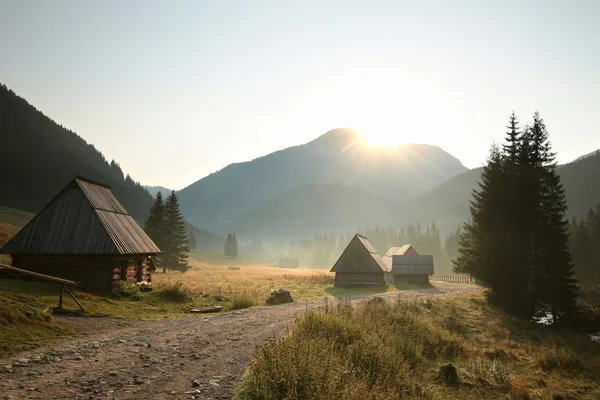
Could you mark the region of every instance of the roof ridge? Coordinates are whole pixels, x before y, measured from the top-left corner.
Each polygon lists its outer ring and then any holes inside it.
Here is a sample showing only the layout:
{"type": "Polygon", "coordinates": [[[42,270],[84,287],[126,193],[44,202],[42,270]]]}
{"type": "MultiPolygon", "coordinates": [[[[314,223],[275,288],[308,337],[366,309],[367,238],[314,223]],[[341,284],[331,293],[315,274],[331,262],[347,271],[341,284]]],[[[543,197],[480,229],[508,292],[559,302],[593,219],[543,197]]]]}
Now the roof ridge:
{"type": "Polygon", "coordinates": [[[79,180],[92,184],[103,187],[109,189],[111,189],[111,186],[103,183],[78,175],[72,180],[76,181],[79,180]]]}

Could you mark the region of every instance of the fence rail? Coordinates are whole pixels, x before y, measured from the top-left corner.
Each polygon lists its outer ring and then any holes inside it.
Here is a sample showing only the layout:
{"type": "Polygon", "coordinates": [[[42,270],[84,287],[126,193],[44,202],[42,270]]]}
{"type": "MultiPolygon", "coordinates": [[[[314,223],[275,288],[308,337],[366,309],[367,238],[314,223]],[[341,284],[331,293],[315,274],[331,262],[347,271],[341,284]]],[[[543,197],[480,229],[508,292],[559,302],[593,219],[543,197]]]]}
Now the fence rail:
{"type": "Polygon", "coordinates": [[[63,295],[65,291],[77,304],[81,310],[81,311],[85,312],[83,305],[79,302],[72,292],[69,290],[67,286],[74,286],[77,284],[73,281],[34,272],[18,268],[3,264],[0,264],[0,269],[3,269],[19,273],[25,275],[32,276],[39,279],[60,284],[59,301],[58,309],[62,309],[63,299],[63,295]]]}
{"type": "Polygon", "coordinates": [[[437,281],[441,281],[455,283],[473,283],[473,280],[471,276],[457,276],[459,275],[451,276],[439,276],[433,275],[432,277],[431,275],[431,280],[437,281]]]}

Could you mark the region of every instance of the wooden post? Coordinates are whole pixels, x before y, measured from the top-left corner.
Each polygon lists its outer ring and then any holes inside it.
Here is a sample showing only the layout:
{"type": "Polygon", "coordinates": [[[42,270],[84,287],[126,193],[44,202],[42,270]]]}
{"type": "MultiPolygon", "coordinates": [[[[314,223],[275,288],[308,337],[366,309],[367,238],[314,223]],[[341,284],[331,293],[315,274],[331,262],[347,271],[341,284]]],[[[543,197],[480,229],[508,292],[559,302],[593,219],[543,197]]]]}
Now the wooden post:
{"type": "MultiPolygon", "coordinates": [[[[63,289],[67,291],[67,292],[70,296],[77,304],[81,310],[81,311],[85,312],[85,310],[81,303],[77,300],[70,290],[65,286],[63,286],[63,289]]],[[[61,299],[62,297],[62,290],[61,292],[61,299]]]]}
{"type": "Polygon", "coordinates": [[[127,279],[127,274],[128,262],[126,261],[121,260],[119,263],[120,273],[120,280],[122,281],[126,281],[127,279]]]}
{"type": "Polygon", "coordinates": [[[63,300],[64,284],[63,286],[62,284],[60,288],[59,299],[59,303],[58,308],[62,310],[63,300]]]}
{"type": "Polygon", "coordinates": [[[142,259],[138,259],[136,262],[136,282],[140,282],[142,281],[143,263],[144,260],[142,259]]]}

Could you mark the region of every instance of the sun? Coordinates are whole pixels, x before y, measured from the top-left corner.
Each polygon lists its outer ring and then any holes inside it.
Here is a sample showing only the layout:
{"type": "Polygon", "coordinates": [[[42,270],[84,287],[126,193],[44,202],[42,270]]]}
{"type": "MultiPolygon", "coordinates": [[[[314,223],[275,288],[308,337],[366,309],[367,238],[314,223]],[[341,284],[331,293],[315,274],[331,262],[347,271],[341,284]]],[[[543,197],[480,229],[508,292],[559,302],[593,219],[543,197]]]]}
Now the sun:
{"type": "Polygon", "coordinates": [[[374,127],[370,128],[359,128],[358,130],[363,140],[370,145],[391,147],[400,145],[404,142],[403,137],[396,130],[387,128],[379,127],[374,127]]]}

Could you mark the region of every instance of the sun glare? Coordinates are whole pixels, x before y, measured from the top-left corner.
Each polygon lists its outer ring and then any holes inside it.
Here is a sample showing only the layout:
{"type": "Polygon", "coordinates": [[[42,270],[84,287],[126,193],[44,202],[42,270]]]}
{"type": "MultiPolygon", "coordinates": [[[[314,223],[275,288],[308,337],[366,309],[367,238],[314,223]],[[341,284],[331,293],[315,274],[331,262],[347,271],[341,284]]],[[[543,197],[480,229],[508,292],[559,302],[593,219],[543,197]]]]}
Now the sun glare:
{"type": "Polygon", "coordinates": [[[360,134],[364,141],[369,144],[379,146],[398,146],[404,142],[402,136],[397,133],[397,132],[386,129],[380,129],[359,129],[360,134]]]}

